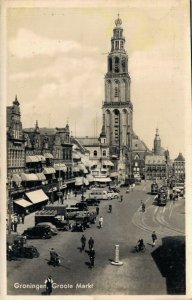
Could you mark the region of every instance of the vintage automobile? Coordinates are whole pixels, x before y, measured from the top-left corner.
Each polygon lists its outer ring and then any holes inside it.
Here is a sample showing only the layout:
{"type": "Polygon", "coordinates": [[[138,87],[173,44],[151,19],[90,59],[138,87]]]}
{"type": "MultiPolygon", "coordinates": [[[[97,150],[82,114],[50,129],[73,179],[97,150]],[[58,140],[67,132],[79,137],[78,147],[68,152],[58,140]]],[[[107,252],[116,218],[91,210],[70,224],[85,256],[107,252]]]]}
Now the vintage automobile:
{"type": "Polygon", "coordinates": [[[38,240],[38,238],[45,239],[49,239],[53,236],[52,235],[50,228],[43,226],[36,226],[28,228],[25,230],[24,231],[22,235],[26,237],[28,239],[33,239],[37,238],[38,240]]]}
{"type": "Polygon", "coordinates": [[[89,227],[88,217],[84,215],[79,215],[77,216],[76,216],[74,225],[73,226],[72,231],[82,231],[82,232],[87,228],[89,227]]]}
{"type": "Polygon", "coordinates": [[[88,206],[99,206],[100,202],[100,200],[94,199],[86,199],[86,202],[88,206]]]}
{"type": "Polygon", "coordinates": [[[111,200],[112,199],[118,199],[119,197],[119,193],[117,192],[112,191],[108,191],[107,193],[111,200]]]}
{"type": "Polygon", "coordinates": [[[15,260],[18,258],[30,258],[30,259],[34,258],[39,257],[39,253],[37,249],[37,248],[32,245],[27,245],[26,243],[26,239],[22,236],[18,236],[13,242],[12,244],[8,244],[7,247],[7,260],[12,261],[10,260],[15,260]]]}
{"type": "Polygon", "coordinates": [[[86,206],[88,206],[86,202],[87,201],[80,201],[82,202],[78,202],[74,205],[71,205],[71,207],[75,207],[79,209],[80,211],[84,211],[85,209],[85,211],[89,208],[86,206]]]}
{"type": "Polygon", "coordinates": [[[56,226],[49,222],[41,222],[36,225],[37,226],[43,226],[49,228],[52,234],[53,235],[57,235],[58,234],[58,230],[57,230],[56,226]]]}

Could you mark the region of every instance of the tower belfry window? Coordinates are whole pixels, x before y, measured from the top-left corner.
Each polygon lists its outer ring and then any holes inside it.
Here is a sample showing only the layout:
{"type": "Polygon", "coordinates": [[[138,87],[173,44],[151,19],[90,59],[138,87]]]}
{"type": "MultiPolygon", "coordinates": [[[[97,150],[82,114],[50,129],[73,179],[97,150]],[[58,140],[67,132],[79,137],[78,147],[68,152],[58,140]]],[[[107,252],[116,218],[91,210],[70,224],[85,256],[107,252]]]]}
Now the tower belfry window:
{"type": "Polygon", "coordinates": [[[118,50],[119,48],[119,41],[115,41],[115,49],[118,50]]]}
{"type": "Polygon", "coordinates": [[[119,71],[119,58],[117,57],[115,57],[115,72],[118,73],[119,71]]]}
{"type": "Polygon", "coordinates": [[[115,87],[115,97],[118,97],[118,87],[115,87]]]}

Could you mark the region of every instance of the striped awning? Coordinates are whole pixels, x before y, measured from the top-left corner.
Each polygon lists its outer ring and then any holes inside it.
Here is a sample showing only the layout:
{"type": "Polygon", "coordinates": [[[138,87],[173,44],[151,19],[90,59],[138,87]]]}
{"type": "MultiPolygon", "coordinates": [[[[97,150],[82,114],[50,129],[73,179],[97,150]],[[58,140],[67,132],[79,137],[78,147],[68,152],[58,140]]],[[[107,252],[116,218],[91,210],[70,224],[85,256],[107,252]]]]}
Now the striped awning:
{"type": "Polygon", "coordinates": [[[47,201],[49,199],[45,193],[44,193],[42,189],[38,190],[26,193],[26,195],[33,204],[39,203],[40,202],[47,201]]]}
{"type": "Polygon", "coordinates": [[[101,182],[106,183],[107,182],[111,182],[111,179],[108,177],[95,177],[94,180],[96,182],[101,182]]]}
{"type": "Polygon", "coordinates": [[[118,177],[118,172],[112,172],[110,175],[110,177],[118,177]]]}
{"type": "Polygon", "coordinates": [[[12,181],[18,183],[16,184],[21,183],[22,179],[21,179],[20,175],[16,174],[13,174],[12,179],[12,181]]]}
{"type": "Polygon", "coordinates": [[[51,159],[49,158],[53,159],[53,155],[50,153],[44,153],[44,157],[47,158],[48,158],[51,159]]]}
{"type": "Polygon", "coordinates": [[[93,182],[94,180],[93,175],[91,174],[87,174],[86,177],[87,178],[89,182],[93,182]]]}
{"type": "Polygon", "coordinates": [[[24,173],[21,173],[21,177],[22,181],[39,181],[39,180],[36,174],[32,173],[28,174],[24,173]]]}
{"type": "Polygon", "coordinates": [[[13,202],[18,205],[23,207],[27,207],[32,205],[32,203],[22,198],[20,199],[14,200],[13,202]]]}
{"type": "Polygon", "coordinates": [[[75,180],[75,185],[78,186],[83,185],[84,181],[84,178],[82,177],[76,177],[75,180]]]}
{"type": "Polygon", "coordinates": [[[74,166],[73,168],[72,166],[72,171],[75,172],[79,172],[80,170],[78,166],[74,166]]]}
{"type": "Polygon", "coordinates": [[[58,163],[54,164],[54,169],[57,171],[62,171],[66,172],[67,170],[67,168],[65,164],[63,163],[58,163]]]}
{"type": "Polygon", "coordinates": [[[102,163],[103,165],[108,166],[114,166],[114,165],[111,161],[107,160],[103,160],[102,163]]]}
{"type": "Polygon", "coordinates": [[[80,155],[78,153],[74,152],[72,152],[72,158],[77,160],[78,158],[78,160],[81,159],[80,155]]]}
{"type": "Polygon", "coordinates": [[[46,174],[52,174],[56,173],[55,169],[51,167],[46,167],[45,169],[44,167],[43,173],[46,174]]]}
{"type": "Polygon", "coordinates": [[[85,185],[89,185],[89,182],[87,178],[84,178],[84,183],[85,185]]]}
{"type": "Polygon", "coordinates": [[[46,180],[46,178],[44,174],[42,173],[36,173],[37,176],[40,182],[41,181],[46,180]]]}
{"type": "Polygon", "coordinates": [[[26,163],[37,162],[42,161],[35,155],[33,156],[26,156],[26,163]]]}
{"type": "Polygon", "coordinates": [[[92,161],[91,161],[86,157],[82,157],[81,159],[82,163],[86,166],[85,167],[91,168],[93,165],[92,161]]]}

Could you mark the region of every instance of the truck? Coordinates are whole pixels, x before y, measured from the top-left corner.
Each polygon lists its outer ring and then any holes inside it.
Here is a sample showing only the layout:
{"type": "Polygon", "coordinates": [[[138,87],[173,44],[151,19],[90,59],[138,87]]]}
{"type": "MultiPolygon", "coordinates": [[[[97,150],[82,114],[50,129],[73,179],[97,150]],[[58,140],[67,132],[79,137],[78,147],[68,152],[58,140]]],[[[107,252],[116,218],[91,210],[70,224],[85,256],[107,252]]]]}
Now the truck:
{"type": "Polygon", "coordinates": [[[88,211],[83,211],[79,212],[75,218],[75,223],[73,227],[73,231],[84,231],[85,229],[90,227],[90,224],[92,224],[96,223],[96,219],[97,215],[96,210],[92,210],[88,211]]]}
{"type": "Polygon", "coordinates": [[[35,225],[40,223],[49,222],[56,226],[56,227],[58,230],[67,231],[70,229],[70,225],[69,221],[64,218],[64,216],[61,216],[57,214],[57,210],[40,210],[35,213],[35,225]]]}

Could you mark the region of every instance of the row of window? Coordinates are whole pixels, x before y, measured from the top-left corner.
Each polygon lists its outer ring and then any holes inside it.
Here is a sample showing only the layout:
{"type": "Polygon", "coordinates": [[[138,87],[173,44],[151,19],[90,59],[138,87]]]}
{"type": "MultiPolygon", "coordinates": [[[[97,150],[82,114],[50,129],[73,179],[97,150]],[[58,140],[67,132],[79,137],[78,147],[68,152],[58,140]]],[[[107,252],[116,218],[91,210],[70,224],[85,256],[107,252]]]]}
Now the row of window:
{"type": "MultiPolygon", "coordinates": [[[[95,157],[98,156],[98,151],[96,150],[94,150],[93,154],[95,157]]],[[[102,155],[105,156],[107,155],[106,150],[103,150],[102,155]]]]}

